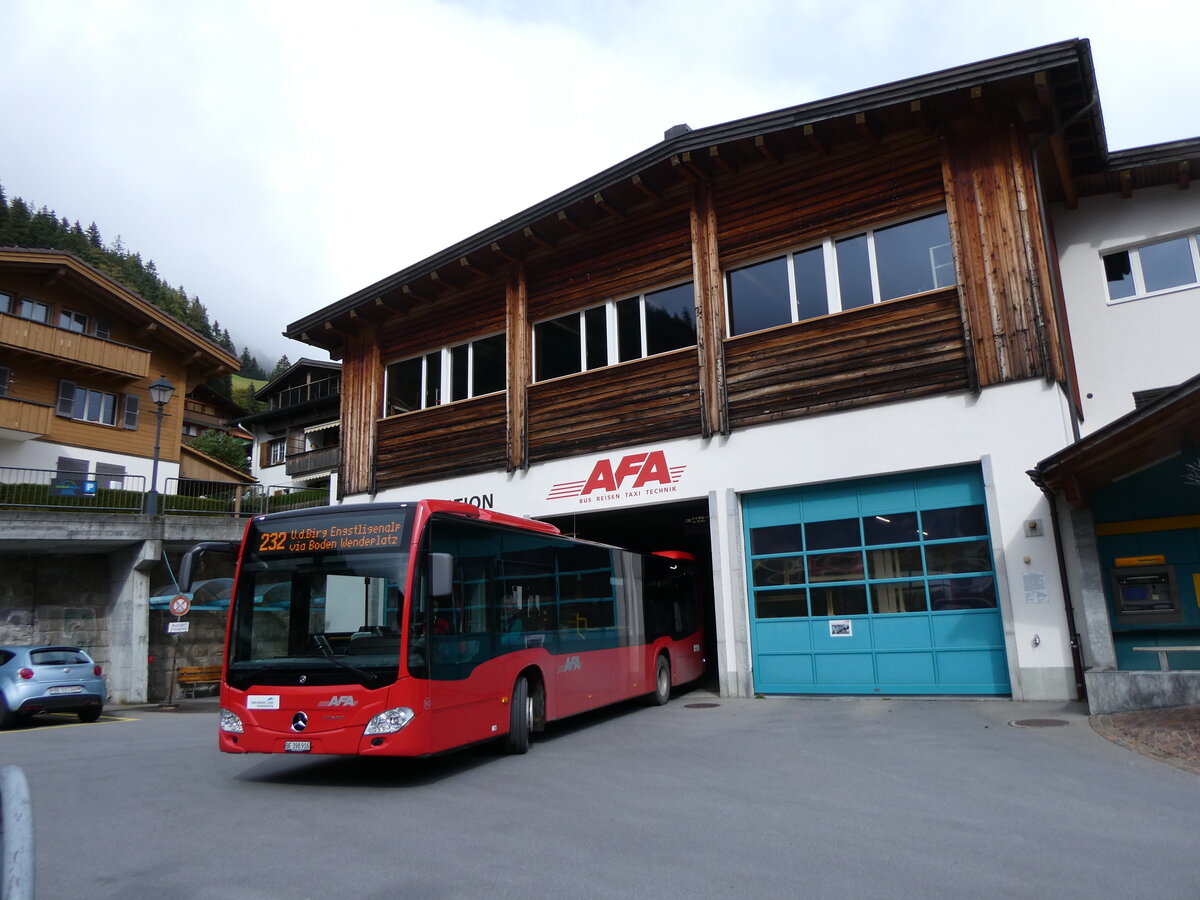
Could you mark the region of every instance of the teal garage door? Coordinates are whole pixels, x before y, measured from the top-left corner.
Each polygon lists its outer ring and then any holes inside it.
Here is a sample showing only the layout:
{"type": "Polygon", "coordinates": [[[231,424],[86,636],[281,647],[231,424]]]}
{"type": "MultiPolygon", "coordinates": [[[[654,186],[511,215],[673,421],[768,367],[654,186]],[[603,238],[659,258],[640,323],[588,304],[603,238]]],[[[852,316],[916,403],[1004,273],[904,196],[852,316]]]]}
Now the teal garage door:
{"type": "Polygon", "coordinates": [[[1010,694],[1010,690],[982,482],[978,466],[754,494],[742,497],[749,564],[754,685],[757,693],[1010,694]]]}

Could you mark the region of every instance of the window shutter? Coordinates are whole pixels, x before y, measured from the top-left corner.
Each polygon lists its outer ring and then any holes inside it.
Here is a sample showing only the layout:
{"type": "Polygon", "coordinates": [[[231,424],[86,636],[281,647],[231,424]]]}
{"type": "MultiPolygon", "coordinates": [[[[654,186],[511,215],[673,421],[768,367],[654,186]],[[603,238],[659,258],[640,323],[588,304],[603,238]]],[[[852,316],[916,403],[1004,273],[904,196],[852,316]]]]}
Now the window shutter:
{"type": "Polygon", "coordinates": [[[132,394],[124,394],[122,429],[130,430],[137,430],[139,421],[140,405],[140,397],[132,394]]]}
{"type": "Polygon", "coordinates": [[[270,465],[270,441],[263,441],[259,446],[259,464],[260,468],[264,468],[270,465]]]}
{"type": "Polygon", "coordinates": [[[57,401],[56,414],[62,417],[75,418],[75,396],[77,384],[72,381],[64,380],[60,380],[57,401]]]}

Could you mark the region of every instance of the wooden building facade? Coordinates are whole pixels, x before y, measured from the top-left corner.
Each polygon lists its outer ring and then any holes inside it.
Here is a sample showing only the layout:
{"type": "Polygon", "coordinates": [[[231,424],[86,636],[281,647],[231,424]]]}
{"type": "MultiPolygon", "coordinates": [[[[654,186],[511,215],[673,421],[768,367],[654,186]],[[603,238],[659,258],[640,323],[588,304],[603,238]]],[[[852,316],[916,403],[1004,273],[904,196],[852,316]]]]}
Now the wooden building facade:
{"type": "MultiPolygon", "coordinates": [[[[678,522],[708,519],[703,539],[713,571],[713,630],[722,692],[820,691],[998,693],[1031,698],[1071,696],[1079,682],[1056,589],[1057,564],[1043,542],[1032,555],[1036,573],[1012,561],[1014,539],[1036,538],[1023,523],[1045,512],[1044,500],[1022,475],[1029,462],[1061,446],[1077,410],[1069,336],[1056,278],[1047,204],[1076,202],[1075,179],[1102,167],[1106,151],[1088,43],[1071,41],[703,129],[675,126],[660,143],[570,189],[289,326],[286,335],[325,349],[342,362],[340,496],[357,500],[409,496],[487,496],[509,511],[551,517],[572,497],[572,523],[599,509],[625,512],[618,535],[663,501],[689,501],[678,522]],[[972,528],[953,534],[963,555],[936,568],[881,570],[867,527],[902,493],[897,511],[934,520],[937,509],[975,509],[972,528]],[[866,562],[818,585],[816,543],[769,547],[769,529],[852,519],[860,523],[851,547],[866,562]],[[813,513],[822,484],[854,515],[813,513]],[[1054,648],[1034,658],[1023,648],[1026,628],[1054,648]],[[786,573],[779,559],[806,560],[811,584],[786,573]],[[852,622],[852,641],[829,644],[834,620],[852,622]],[[616,489],[660,484],[667,497],[616,489]],[[969,648],[946,635],[967,630],[976,636],[969,648]]],[[[919,533],[900,542],[934,556],[919,533]]]]}

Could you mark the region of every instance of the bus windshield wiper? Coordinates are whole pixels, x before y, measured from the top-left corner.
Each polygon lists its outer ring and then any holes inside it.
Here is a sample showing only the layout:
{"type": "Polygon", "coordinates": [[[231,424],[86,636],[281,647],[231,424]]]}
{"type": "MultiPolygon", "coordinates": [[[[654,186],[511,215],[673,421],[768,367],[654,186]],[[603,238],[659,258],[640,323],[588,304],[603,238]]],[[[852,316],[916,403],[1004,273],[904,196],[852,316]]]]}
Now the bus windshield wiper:
{"type": "Polygon", "coordinates": [[[373,682],[378,680],[378,676],[374,673],[357,667],[337,658],[324,634],[314,634],[313,639],[323,656],[337,665],[354,673],[364,679],[368,679],[373,682]]]}

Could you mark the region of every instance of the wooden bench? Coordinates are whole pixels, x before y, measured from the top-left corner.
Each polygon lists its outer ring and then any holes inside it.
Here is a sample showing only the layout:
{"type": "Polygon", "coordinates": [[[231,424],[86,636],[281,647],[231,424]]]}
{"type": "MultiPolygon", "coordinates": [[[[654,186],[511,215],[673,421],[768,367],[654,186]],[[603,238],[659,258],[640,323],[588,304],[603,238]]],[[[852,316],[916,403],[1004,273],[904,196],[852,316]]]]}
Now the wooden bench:
{"type": "Polygon", "coordinates": [[[202,686],[219,684],[221,680],[223,667],[220,663],[215,665],[195,666],[181,666],[176,669],[176,680],[182,692],[188,692],[188,696],[194,697],[198,688],[202,686]]]}
{"type": "Polygon", "coordinates": [[[1132,650],[1139,652],[1154,652],[1158,654],[1160,665],[1160,670],[1169,672],[1168,654],[1172,652],[1193,652],[1200,653],[1200,645],[1182,646],[1163,646],[1141,647],[1133,647],[1132,650]]]}

